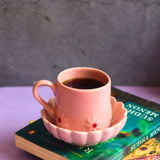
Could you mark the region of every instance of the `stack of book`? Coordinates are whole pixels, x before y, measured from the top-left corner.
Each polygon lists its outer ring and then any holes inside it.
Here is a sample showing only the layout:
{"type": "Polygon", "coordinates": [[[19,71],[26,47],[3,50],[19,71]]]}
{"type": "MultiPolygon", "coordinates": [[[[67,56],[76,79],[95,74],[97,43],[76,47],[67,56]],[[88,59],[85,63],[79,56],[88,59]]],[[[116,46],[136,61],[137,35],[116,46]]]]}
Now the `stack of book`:
{"type": "Polygon", "coordinates": [[[39,157],[43,159],[50,160],[56,159],[61,160],[69,159],[74,160],[84,159],[101,160],[99,159],[108,160],[128,160],[132,159],[141,160],[137,157],[151,157],[155,156],[160,158],[160,145],[159,141],[160,123],[160,105],[155,103],[135,96],[124,92],[112,87],[112,94],[118,101],[122,101],[128,113],[127,116],[127,121],[124,127],[117,136],[111,139],[106,142],[98,144],[94,146],[88,146],[82,147],[68,144],[53,137],[46,129],[43,124],[42,119],[40,119],[20,130],[15,133],[15,140],[16,146],[39,157]],[[154,136],[159,135],[156,137],[154,136]]]}

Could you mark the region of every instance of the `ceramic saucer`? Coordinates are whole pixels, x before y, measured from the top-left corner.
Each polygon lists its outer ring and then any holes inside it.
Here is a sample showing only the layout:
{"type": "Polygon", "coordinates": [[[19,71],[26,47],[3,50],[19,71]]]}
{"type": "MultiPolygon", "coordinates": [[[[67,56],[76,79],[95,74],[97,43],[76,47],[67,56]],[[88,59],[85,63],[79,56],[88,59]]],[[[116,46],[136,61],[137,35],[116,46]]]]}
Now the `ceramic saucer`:
{"type": "MultiPolygon", "coordinates": [[[[86,132],[82,131],[75,131],[62,128],[58,127],[59,126],[54,125],[54,121],[50,118],[45,110],[41,110],[41,114],[43,122],[46,128],[54,137],[67,143],[68,143],[80,146],[90,146],[95,145],[99,143],[104,142],[116,136],[124,126],[126,122],[127,118],[127,111],[124,107],[124,104],[121,102],[117,102],[115,98],[113,97],[111,97],[112,113],[112,118],[111,122],[110,127],[103,130],[99,130],[86,132]]],[[[54,98],[51,98],[50,101],[53,105],[55,101],[54,98]]]]}

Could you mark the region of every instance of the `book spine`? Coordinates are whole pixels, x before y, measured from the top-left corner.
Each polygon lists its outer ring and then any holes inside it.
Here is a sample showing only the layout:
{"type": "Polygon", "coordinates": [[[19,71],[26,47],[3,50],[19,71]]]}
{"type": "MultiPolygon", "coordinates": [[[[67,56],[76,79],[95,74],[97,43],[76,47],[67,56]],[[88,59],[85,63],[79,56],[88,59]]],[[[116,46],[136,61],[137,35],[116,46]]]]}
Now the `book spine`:
{"type": "Polygon", "coordinates": [[[128,155],[128,154],[132,152],[143,144],[150,139],[156,135],[160,132],[160,125],[159,123],[154,127],[153,128],[149,133],[147,133],[142,135],[139,139],[139,140],[133,143],[128,146],[127,146],[122,150],[117,153],[114,157],[110,157],[112,158],[108,160],[120,160],[124,158],[124,156],[128,155]],[[123,151],[127,151],[127,154],[125,155],[124,154],[126,153],[123,151]]]}

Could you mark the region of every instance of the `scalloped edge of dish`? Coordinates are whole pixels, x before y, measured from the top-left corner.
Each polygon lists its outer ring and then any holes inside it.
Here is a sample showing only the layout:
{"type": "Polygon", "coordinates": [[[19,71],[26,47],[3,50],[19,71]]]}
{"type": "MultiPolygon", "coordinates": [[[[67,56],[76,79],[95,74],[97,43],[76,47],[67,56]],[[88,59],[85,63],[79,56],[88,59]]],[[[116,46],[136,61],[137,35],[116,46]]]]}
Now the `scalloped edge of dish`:
{"type": "Polygon", "coordinates": [[[124,126],[126,122],[127,118],[127,111],[124,107],[124,104],[121,102],[117,102],[117,100],[113,97],[111,97],[112,114],[112,118],[110,127],[103,130],[99,130],[86,132],[82,131],[75,131],[62,128],[59,127],[55,125],[54,124],[53,120],[50,118],[45,110],[41,110],[41,114],[44,125],[49,132],[56,138],[65,142],[68,143],[80,146],[89,146],[96,145],[96,144],[104,142],[116,136],[124,126]]]}

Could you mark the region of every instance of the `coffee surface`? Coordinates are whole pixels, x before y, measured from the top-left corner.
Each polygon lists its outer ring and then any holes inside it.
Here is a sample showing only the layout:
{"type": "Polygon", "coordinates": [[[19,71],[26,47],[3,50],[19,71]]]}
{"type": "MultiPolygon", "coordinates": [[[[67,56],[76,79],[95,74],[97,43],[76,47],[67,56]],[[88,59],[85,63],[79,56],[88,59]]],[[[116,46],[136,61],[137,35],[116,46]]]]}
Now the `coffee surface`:
{"type": "Polygon", "coordinates": [[[104,83],[95,79],[87,78],[73,78],[75,79],[70,79],[63,82],[63,84],[69,87],[79,89],[92,89],[104,86],[104,83]]]}

